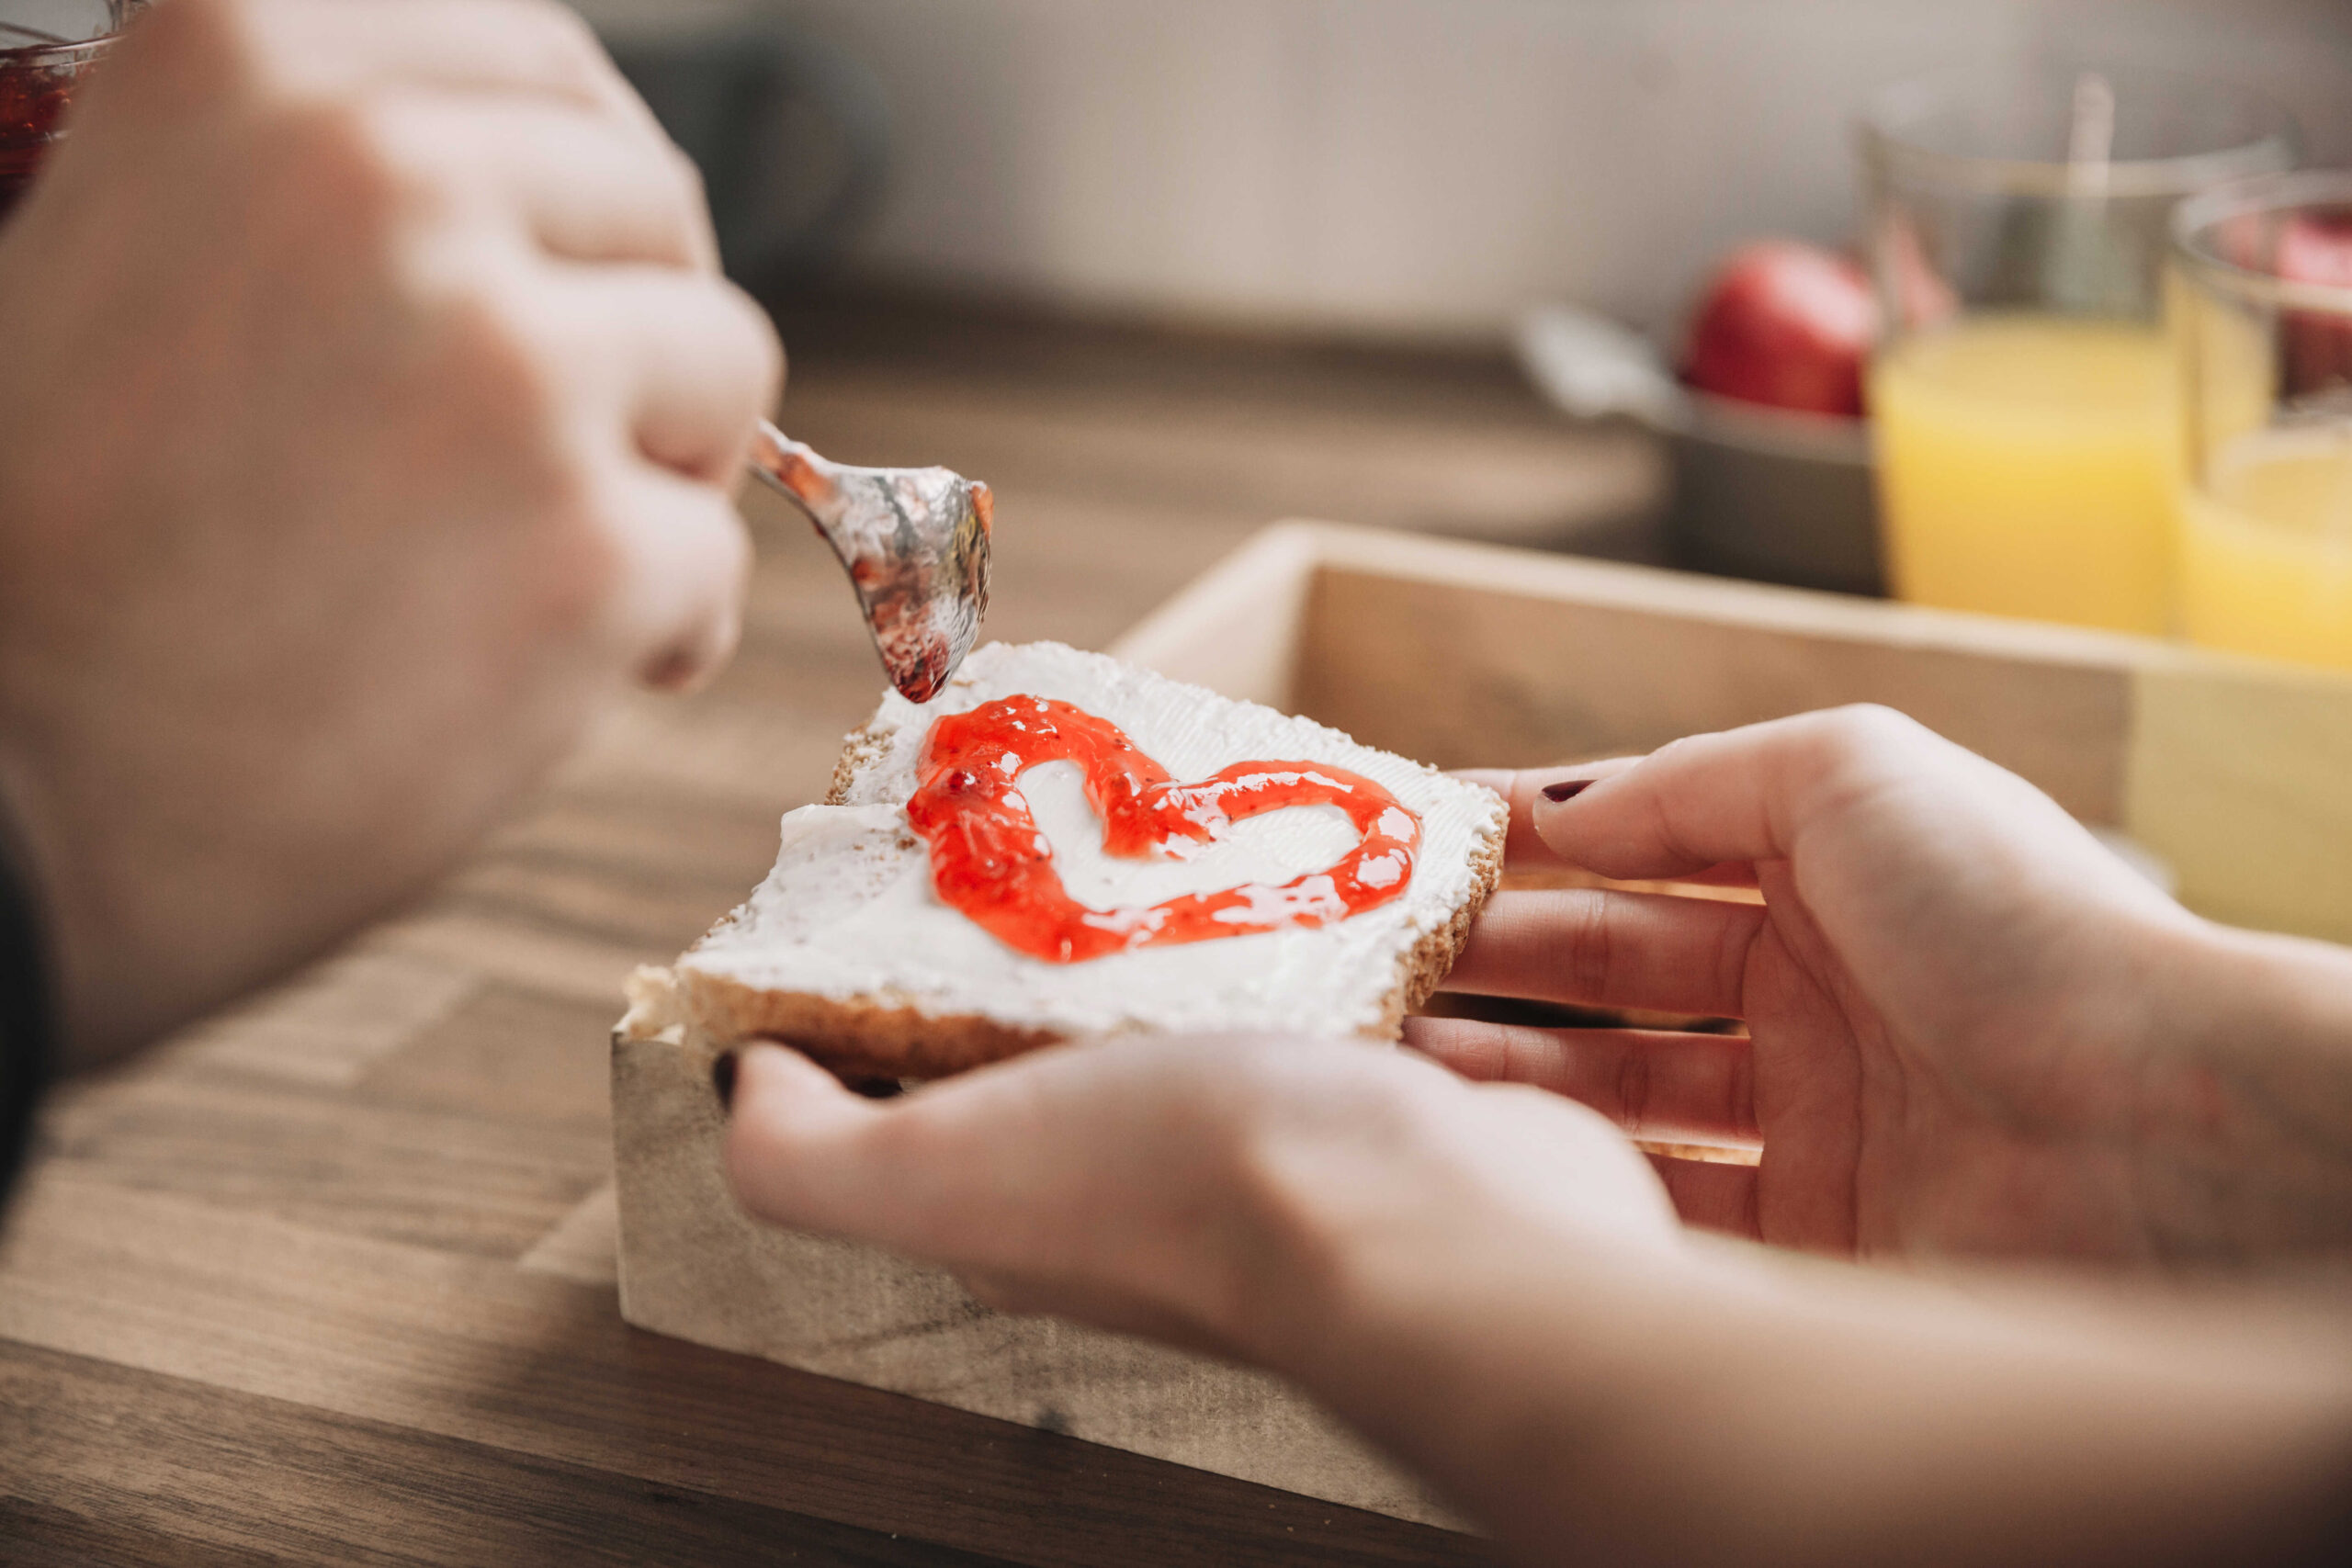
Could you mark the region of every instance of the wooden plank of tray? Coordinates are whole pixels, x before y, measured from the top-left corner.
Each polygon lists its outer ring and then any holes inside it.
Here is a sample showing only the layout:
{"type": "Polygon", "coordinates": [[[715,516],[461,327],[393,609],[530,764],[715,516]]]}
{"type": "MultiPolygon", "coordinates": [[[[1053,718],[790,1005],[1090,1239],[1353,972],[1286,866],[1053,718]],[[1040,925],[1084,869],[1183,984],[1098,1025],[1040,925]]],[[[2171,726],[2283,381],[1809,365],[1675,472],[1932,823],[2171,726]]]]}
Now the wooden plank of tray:
{"type": "MultiPolygon", "coordinates": [[[[1646,750],[1673,738],[1838,703],[1874,700],[1901,708],[2036,781],[2086,820],[2121,827],[2165,855],[2199,907],[2259,924],[2352,934],[2352,893],[2319,863],[2352,863],[2352,794],[2328,787],[2352,762],[2352,682],[2159,644],[1326,525],[1291,524],[1269,529],[1133,630],[1114,650],[1177,677],[1325,719],[1371,742],[1442,764],[1524,763],[1646,750]]],[[[1428,1499],[1288,1392],[1263,1377],[1119,1337],[986,1313],[948,1276],[872,1250],[763,1230],[741,1217],[720,1185],[707,1061],[682,1045],[634,1041],[616,1048],[615,1084],[624,1309],[630,1321],[701,1342],[1408,1518],[1442,1519],[1428,1499]]]]}
{"type": "Polygon", "coordinates": [[[1305,1495],[1421,1523],[1449,1525],[1453,1517],[1431,1495],[1293,1389],[1257,1371],[1051,1318],[1010,1316],[983,1307],[950,1272],[861,1245],[778,1230],[745,1217],[724,1185],[720,1148],[725,1124],[710,1084],[710,1050],[670,1041],[616,1039],[612,1077],[622,1315],[631,1324],[691,1341],[1305,1495]]]}
{"type": "Polygon", "coordinates": [[[1325,524],[1290,523],[1274,526],[1130,632],[1119,651],[1167,673],[1312,716],[1374,744],[1443,765],[1523,765],[1646,750],[1676,737],[1853,701],[1891,705],[2032,780],[2085,821],[2121,829],[2170,864],[2185,901],[2219,919],[2352,940],[2352,681],[2336,674],[2204,652],[2168,642],[1897,605],[1325,524]]]}

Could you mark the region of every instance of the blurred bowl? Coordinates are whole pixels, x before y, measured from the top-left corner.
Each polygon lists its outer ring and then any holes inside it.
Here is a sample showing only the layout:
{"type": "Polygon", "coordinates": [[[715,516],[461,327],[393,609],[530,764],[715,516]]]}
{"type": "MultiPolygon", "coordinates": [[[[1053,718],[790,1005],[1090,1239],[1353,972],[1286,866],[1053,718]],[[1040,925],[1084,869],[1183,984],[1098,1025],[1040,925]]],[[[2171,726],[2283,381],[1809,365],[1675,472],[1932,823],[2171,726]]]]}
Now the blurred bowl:
{"type": "Polygon", "coordinates": [[[1674,378],[1657,347],[1626,327],[1587,310],[1553,305],[1523,315],[1515,336],[1519,355],[1532,380],[1559,407],[1578,418],[1629,416],[1660,434],[1671,454],[1672,495],[1666,525],[1669,549],[1675,563],[1697,570],[1781,584],[1875,596],[1886,593],[1867,422],[1780,410],[1695,392],[1674,378]]]}
{"type": "Polygon", "coordinates": [[[1670,547],[1678,564],[1720,575],[1881,597],[1886,591],[1873,482],[1871,442],[1866,421],[1787,412],[1684,389],[1681,410],[1659,427],[1670,445],[1673,491],[1667,525],[1670,547]]]}

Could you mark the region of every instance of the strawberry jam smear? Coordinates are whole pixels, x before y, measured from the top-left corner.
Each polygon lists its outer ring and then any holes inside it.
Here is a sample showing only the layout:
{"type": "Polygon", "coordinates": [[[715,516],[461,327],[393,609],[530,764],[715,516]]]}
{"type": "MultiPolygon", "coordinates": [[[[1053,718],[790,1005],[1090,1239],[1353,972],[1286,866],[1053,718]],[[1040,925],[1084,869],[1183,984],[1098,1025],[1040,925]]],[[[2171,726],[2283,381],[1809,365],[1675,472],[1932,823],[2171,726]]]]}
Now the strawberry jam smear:
{"type": "Polygon", "coordinates": [[[1010,947],[1049,963],[1080,963],[1144,947],[1331,924],[1399,897],[1410,885],[1422,824],[1378,783],[1337,767],[1300,761],[1240,761],[1203,781],[1179,784],[1114,726],[1068,703],[1019,694],[937,720],[924,743],[909,820],[928,841],[937,896],[1010,947]],[[1081,767],[1087,796],[1102,820],[1106,854],[1141,860],[1183,858],[1247,818],[1292,807],[1331,806],[1345,812],[1360,836],[1360,843],[1335,865],[1275,886],[1256,883],[1144,906],[1096,910],[1069,895],[1018,781],[1028,767],[1065,760],[1081,767]]]}

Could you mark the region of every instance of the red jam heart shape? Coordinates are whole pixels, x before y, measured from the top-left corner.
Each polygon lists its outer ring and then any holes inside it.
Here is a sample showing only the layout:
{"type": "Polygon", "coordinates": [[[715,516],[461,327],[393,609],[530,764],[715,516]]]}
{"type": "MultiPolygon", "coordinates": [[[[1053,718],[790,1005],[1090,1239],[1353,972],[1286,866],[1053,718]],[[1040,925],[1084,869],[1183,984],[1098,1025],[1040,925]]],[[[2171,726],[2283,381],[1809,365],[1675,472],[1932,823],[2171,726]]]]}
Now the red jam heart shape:
{"type": "Polygon", "coordinates": [[[1400,897],[1410,883],[1422,825],[1384,786],[1345,769],[1301,761],[1243,761],[1196,783],[1180,784],[1114,726],[1068,703],[1019,694],[937,720],[923,744],[918,789],[907,807],[910,821],[929,842],[937,896],[1012,948],[1049,963],[1079,963],[1159,943],[1183,943],[1285,929],[1323,927],[1400,897]],[[1076,762],[1083,772],[1085,794],[1102,819],[1105,853],[1133,859],[1180,858],[1187,846],[1215,842],[1232,823],[1284,807],[1328,805],[1344,811],[1361,836],[1357,847],[1335,864],[1274,887],[1260,883],[1103,911],[1081,904],[1069,895],[1018,780],[1032,766],[1057,760],[1076,762]]]}

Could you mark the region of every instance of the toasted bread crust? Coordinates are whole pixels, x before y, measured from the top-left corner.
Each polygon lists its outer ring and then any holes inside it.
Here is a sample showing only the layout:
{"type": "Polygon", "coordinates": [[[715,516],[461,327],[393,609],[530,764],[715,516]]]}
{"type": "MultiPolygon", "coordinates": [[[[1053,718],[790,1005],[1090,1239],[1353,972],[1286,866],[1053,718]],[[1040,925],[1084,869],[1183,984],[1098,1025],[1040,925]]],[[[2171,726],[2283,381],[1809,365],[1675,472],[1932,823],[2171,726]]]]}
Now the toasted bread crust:
{"type": "Polygon", "coordinates": [[[870,723],[853,731],[845,738],[843,750],[836,763],[822,805],[837,807],[847,804],[849,793],[860,773],[877,760],[884,748],[883,740],[870,723]]]}
{"type": "Polygon", "coordinates": [[[1508,816],[1498,814],[1496,828],[1481,844],[1471,864],[1476,882],[1474,892],[1455,908],[1447,924],[1430,932],[1398,959],[1398,981],[1390,994],[1378,1037],[1392,1041],[1400,1037],[1403,1017],[1426,1003],[1455,964],[1485,905],[1501,881],[1508,816]]]}
{"type": "Polygon", "coordinates": [[[1050,1032],[1012,1028],[979,1014],[944,1015],[876,999],[844,999],[754,987],[719,976],[687,970],[681,976],[685,1009],[699,1034],[720,1046],[763,1039],[788,1044],[844,1078],[930,1078],[947,1076],[1061,1042],[1061,1036],[1050,1032]]]}

